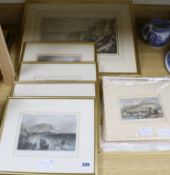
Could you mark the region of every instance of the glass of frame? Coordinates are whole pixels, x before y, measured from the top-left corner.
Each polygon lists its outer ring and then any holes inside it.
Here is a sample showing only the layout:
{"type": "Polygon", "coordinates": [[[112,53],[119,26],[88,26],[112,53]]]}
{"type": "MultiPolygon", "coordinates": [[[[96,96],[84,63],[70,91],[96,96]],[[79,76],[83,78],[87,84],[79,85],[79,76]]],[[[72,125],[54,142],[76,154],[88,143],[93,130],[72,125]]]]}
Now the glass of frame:
{"type": "Polygon", "coordinates": [[[146,78],[141,79],[139,78],[125,78],[123,81],[123,78],[117,79],[119,78],[103,77],[103,88],[104,118],[103,123],[104,141],[115,141],[138,140],[162,140],[170,138],[170,112],[169,105],[170,93],[169,95],[170,87],[170,79],[166,79],[146,78]]]}
{"type": "Polygon", "coordinates": [[[43,3],[38,3],[39,1],[35,1],[35,4],[28,1],[26,11],[25,25],[23,38],[23,42],[28,41],[46,41],[87,42],[92,42],[96,43],[98,60],[99,64],[99,73],[126,73],[135,74],[139,73],[138,62],[136,56],[136,51],[134,41],[132,22],[131,15],[131,3],[115,3],[88,4],[69,4],[49,3],[49,1],[43,1],[43,3]]]}
{"type": "Polygon", "coordinates": [[[95,128],[95,99],[90,98],[88,99],[40,99],[36,98],[32,99],[9,99],[7,103],[6,110],[4,114],[3,128],[1,137],[0,154],[3,158],[0,164],[0,172],[7,173],[37,173],[78,174],[95,174],[96,153],[95,128]]]}
{"type": "Polygon", "coordinates": [[[87,82],[81,82],[74,81],[70,82],[28,82],[16,82],[14,83],[12,91],[11,96],[16,97],[22,97],[26,96],[33,97],[54,97],[61,96],[59,97],[74,96],[91,97],[95,97],[96,91],[95,93],[96,88],[95,83],[87,82]]]}
{"type": "Polygon", "coordinates": [[[95,56],[95,45],[92,43],[82,43],[80,42],[76,43],[71,43],[59,42],[61,43],[53,42],[26,42],[24,46],[24,48],[22,56],[22,61],[37,61],[41,62],[56,61],[64,61],[66,62],[71,61],[75,62],[84,61],[96,61],[95,56]]]}
{"type": "Polygon", "coordinates": [[[97,80],[96,67],[96,63],[92,62],[87,63],[83,62],[78,62],[70,64],[70,62],[45,62],[42,63],[38,62],[24,62],[21,64],[19,76],[18,80],[21,81],[48,81],[65,80],[74,81],[72,80],[81,81],[91,81],[95,82],[97,80]]]}

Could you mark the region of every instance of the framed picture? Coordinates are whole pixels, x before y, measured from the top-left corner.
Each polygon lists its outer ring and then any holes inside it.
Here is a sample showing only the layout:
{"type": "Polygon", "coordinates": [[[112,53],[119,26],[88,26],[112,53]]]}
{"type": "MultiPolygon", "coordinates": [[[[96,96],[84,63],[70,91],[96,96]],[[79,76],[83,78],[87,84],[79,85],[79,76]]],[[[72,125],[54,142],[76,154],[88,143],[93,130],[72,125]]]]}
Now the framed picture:
{"type": "Polygon", "coordinates": [[[0,151],[0,155],[4,157],[0,164],[0,172],[16,174],[19,173],[40,173],[71,174],[96,174],[96,157],[95,125],[95,100],[91,98],[87,99],[40,99],[36,98],[32,99],[28,99],[9,99],[4,116],[4,122],[1,139],[0,151]]]}
{"type": "Polygon", "coordinates": [[[42,62],[44,63],[36,62],[24,62],[21,64],[19,76],[18,80],[21,81],[54,81],[58,80],[79,81],[91,81],[95,82],[97,80],[96,67],[96,63],[92,62],[87,63],[83,62],[78,62],[70,64],[71,63],[63,62],[42,62]]]}
{"type": "Polygon", "coordinates": [[[170,88],[170,79],[164,79],[162,80],[154,78],[145,78],[141,81],[136,78],[131,78],[131,81],[127,81],[127,79],[120,79],[120,80],[112,78],[104,77],[103,80],[103,86],[104,120],[103,122],[104,140],[107,141],[146,140],[152,140],[169,139],[170,137],[170,119],[170,115],[169,102],[170,96],[169,92],[170,88]]]}
{"type": "Polygon", "coordinates": [[[97,52],[97,56],[99,64],[99,73],[126,73],[135,74],[139,73],[138,60],[137,62],[136,51],[134,41],[132,22],[131,15],[131,4],[127,3],[105,3],[77,4],[79,3],[73,4],[49,3],[49,1],[41,3],[37,3],[41,1],[35,1],[35,3],[30,3],[28,1],[25,21],[25,25],[23,37],[23,42],[28,41],[47,41],[82,42],[92,42],[96,43],[97,52]]]}
{"type": "Polygon", "coordinates": [[[79,82],[75,81],[69,82],[59,82],[55,81],[57,82],[15,82],[13,86],[11,96],[16,97],[58,97],[66,97],[70,96],[70,97],[74,96],[83,97],[95,97],[96,95],[96,87],[95,83],[87,82],[79,82]]]}
{"type": "Polygon", "coordinates": [[[34,61],[38,62],[59,61],[68,62],[91,61],[96,61],[95,46],[93,43],[87,43],[77,42],[73,43],[67,42],[68,43],[62,42],[26,42],[24,46],[24,48],[22,56],[22,61],[34,61]]]}

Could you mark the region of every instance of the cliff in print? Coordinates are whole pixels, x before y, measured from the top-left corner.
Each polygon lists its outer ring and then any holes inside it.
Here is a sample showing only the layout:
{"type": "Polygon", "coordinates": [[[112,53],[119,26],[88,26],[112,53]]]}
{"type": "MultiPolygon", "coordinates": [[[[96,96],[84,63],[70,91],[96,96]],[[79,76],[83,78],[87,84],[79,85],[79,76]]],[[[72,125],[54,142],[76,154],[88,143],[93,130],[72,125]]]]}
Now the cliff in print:
{"type": "Polygon", "coordinates": [[[69,18],[47,17],[43,17],[41,21],[41,36],[40,40],[43,41],[66,41],[71,42],[69,41],[78,42],[76,41],[85,42],[95,42],[96,44],[98,54],[99,53],[110,53],[114,54],[118,53],[117,38],[118,37],[117,30],[117,21],[115,17],[111,18],[69,18]]]}
{"type": "Polygon", "coordinates": [[[160,101],[158,97],[143,97],[141,98],[130,98],[120,99],[121,113],[122,119],[125,120],[142,119],[150,119],[163,118],[163,112],[162,107],[160,101]]]}
{"type": "Polygon", "coordinates": [[[23,114],[22,119],[20,127],[19,135],[17,147],[18,150],[37,150],[46,151],[44,150],[53,151],[75,151],[76,149],[76,142],[77,120],[77,116],[73,114],[23,114]]]}

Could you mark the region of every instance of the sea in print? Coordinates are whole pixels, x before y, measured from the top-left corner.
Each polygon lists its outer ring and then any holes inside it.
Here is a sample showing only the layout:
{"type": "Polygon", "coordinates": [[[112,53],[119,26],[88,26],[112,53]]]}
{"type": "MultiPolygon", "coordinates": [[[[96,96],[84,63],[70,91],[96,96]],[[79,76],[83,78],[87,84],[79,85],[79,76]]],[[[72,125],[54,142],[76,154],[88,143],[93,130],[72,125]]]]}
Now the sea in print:
{"type": "Polygon", "coordinates": [[[18,142],[17,147],[18,150],[33,150],[46,151],[44,150],[53,151],[75,151],[76,149],[76,140],[77,120],[77,116],[73,114],[24,114],[22,117],[21,125],[20,129],[18,142]]]}
{"type": "Polygon", "coordinates": [[[140,98],[125,98],[120,99],[121,113],[122,119],[125,120],[143,119],[150,119],[163,118],[163,112],[162,107],[160,101],[158,97],[142,97],[140,98]]]}
{"type": "Polygon", "coordinates": [[[67,61],[65,62],[70,61],[76,61],[74,62],[79,61],[81,61],[81,56],[79,55],[39,55],[37,61],[43,62],[52,61],[67,61]]]}

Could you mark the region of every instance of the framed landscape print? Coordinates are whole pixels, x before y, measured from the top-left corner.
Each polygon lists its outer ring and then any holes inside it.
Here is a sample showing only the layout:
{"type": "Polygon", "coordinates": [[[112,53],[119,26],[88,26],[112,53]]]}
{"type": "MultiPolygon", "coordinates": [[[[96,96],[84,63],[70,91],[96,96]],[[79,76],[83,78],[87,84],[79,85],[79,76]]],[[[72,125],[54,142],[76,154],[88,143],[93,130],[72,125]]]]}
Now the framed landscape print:
{"type": "Polygon", "coordinates": [[[95,82],[97,80],[96,67],[96,63],[90,62],[92,63],[70,63],[72,64],[65,62],[42,62],[44,63],[36,62],[24,62],[21,64],[19,76],[18,80],[21,81],[54,81],[58,80],[79,81],[91,81],[95,82]]]}
{"type": "Polygon", "coordinates": [[[96,95],[96,87],[95,83],[87,82],[79,82],[75,81],[69,82],[59,82],[55,81],[57,82],[16,82],[14,83],[12,91],[11,96],[18,97],[37,97],[35,96],[44,97],[66,97],[70,96],[70,97],[74,96],[81,97],[95,97],[96,95]]]}
{"type": "Polygon", "coordinates": [[[24,48],[22,56],[22,61],[37,61],[41,62],[56,61],[74,62],[85,61],[96,61],[96,58],[95,47],[94,43],[74,42],[76,43],[64,42],[26,42],[24,46],[24,48]]]}
{"type": "Polygon", "coordinates": [[[40,99],[36,98],[32,99],[9,99],[4,116],[4,123],[1,137],[0,154],[3,158],[3,160],[0,164],[0,172],[16,174],[19,173],[41,173],[69,174],[95,174],[96,162],[95,158],[96,154],[95,127],[95,100],[91,98],[87,99],[40,99]]]}
{"type": "Polygon", "coordinates": [[[169,139],[170,137],[170,119],[170,115],[169,102],[170,96],[169,92],[170,88],[170,79],[165,79],[147,78],[140,80],[136,78],[131,78],[131,81],[127,81],[127,79],[120,78],[119,82],[118,78],[104,77],[103,80],[103,89],[104,119],[103,123],[104,135],[104,140],[107,141],[146,140],[155,140],[169,139]]]}
{"type": "Polygon", "coordinates": [[[23,38],[23,42],[28,41],[44,41],[85,42],[92,42],[96,43],[97,53],[97,57],[99,64],[99,73],[130,73],[135,74],[139,72],[134,42],[133,32],[132,28],[131,9],[131,4],[127,3],[110,3],[106,4],[102,3],[96,4],[69,4],[51,3],[50,4],[48,0],[47,3],[27,3],[27,9],[26,13],[24,33],[23,38]]]}

